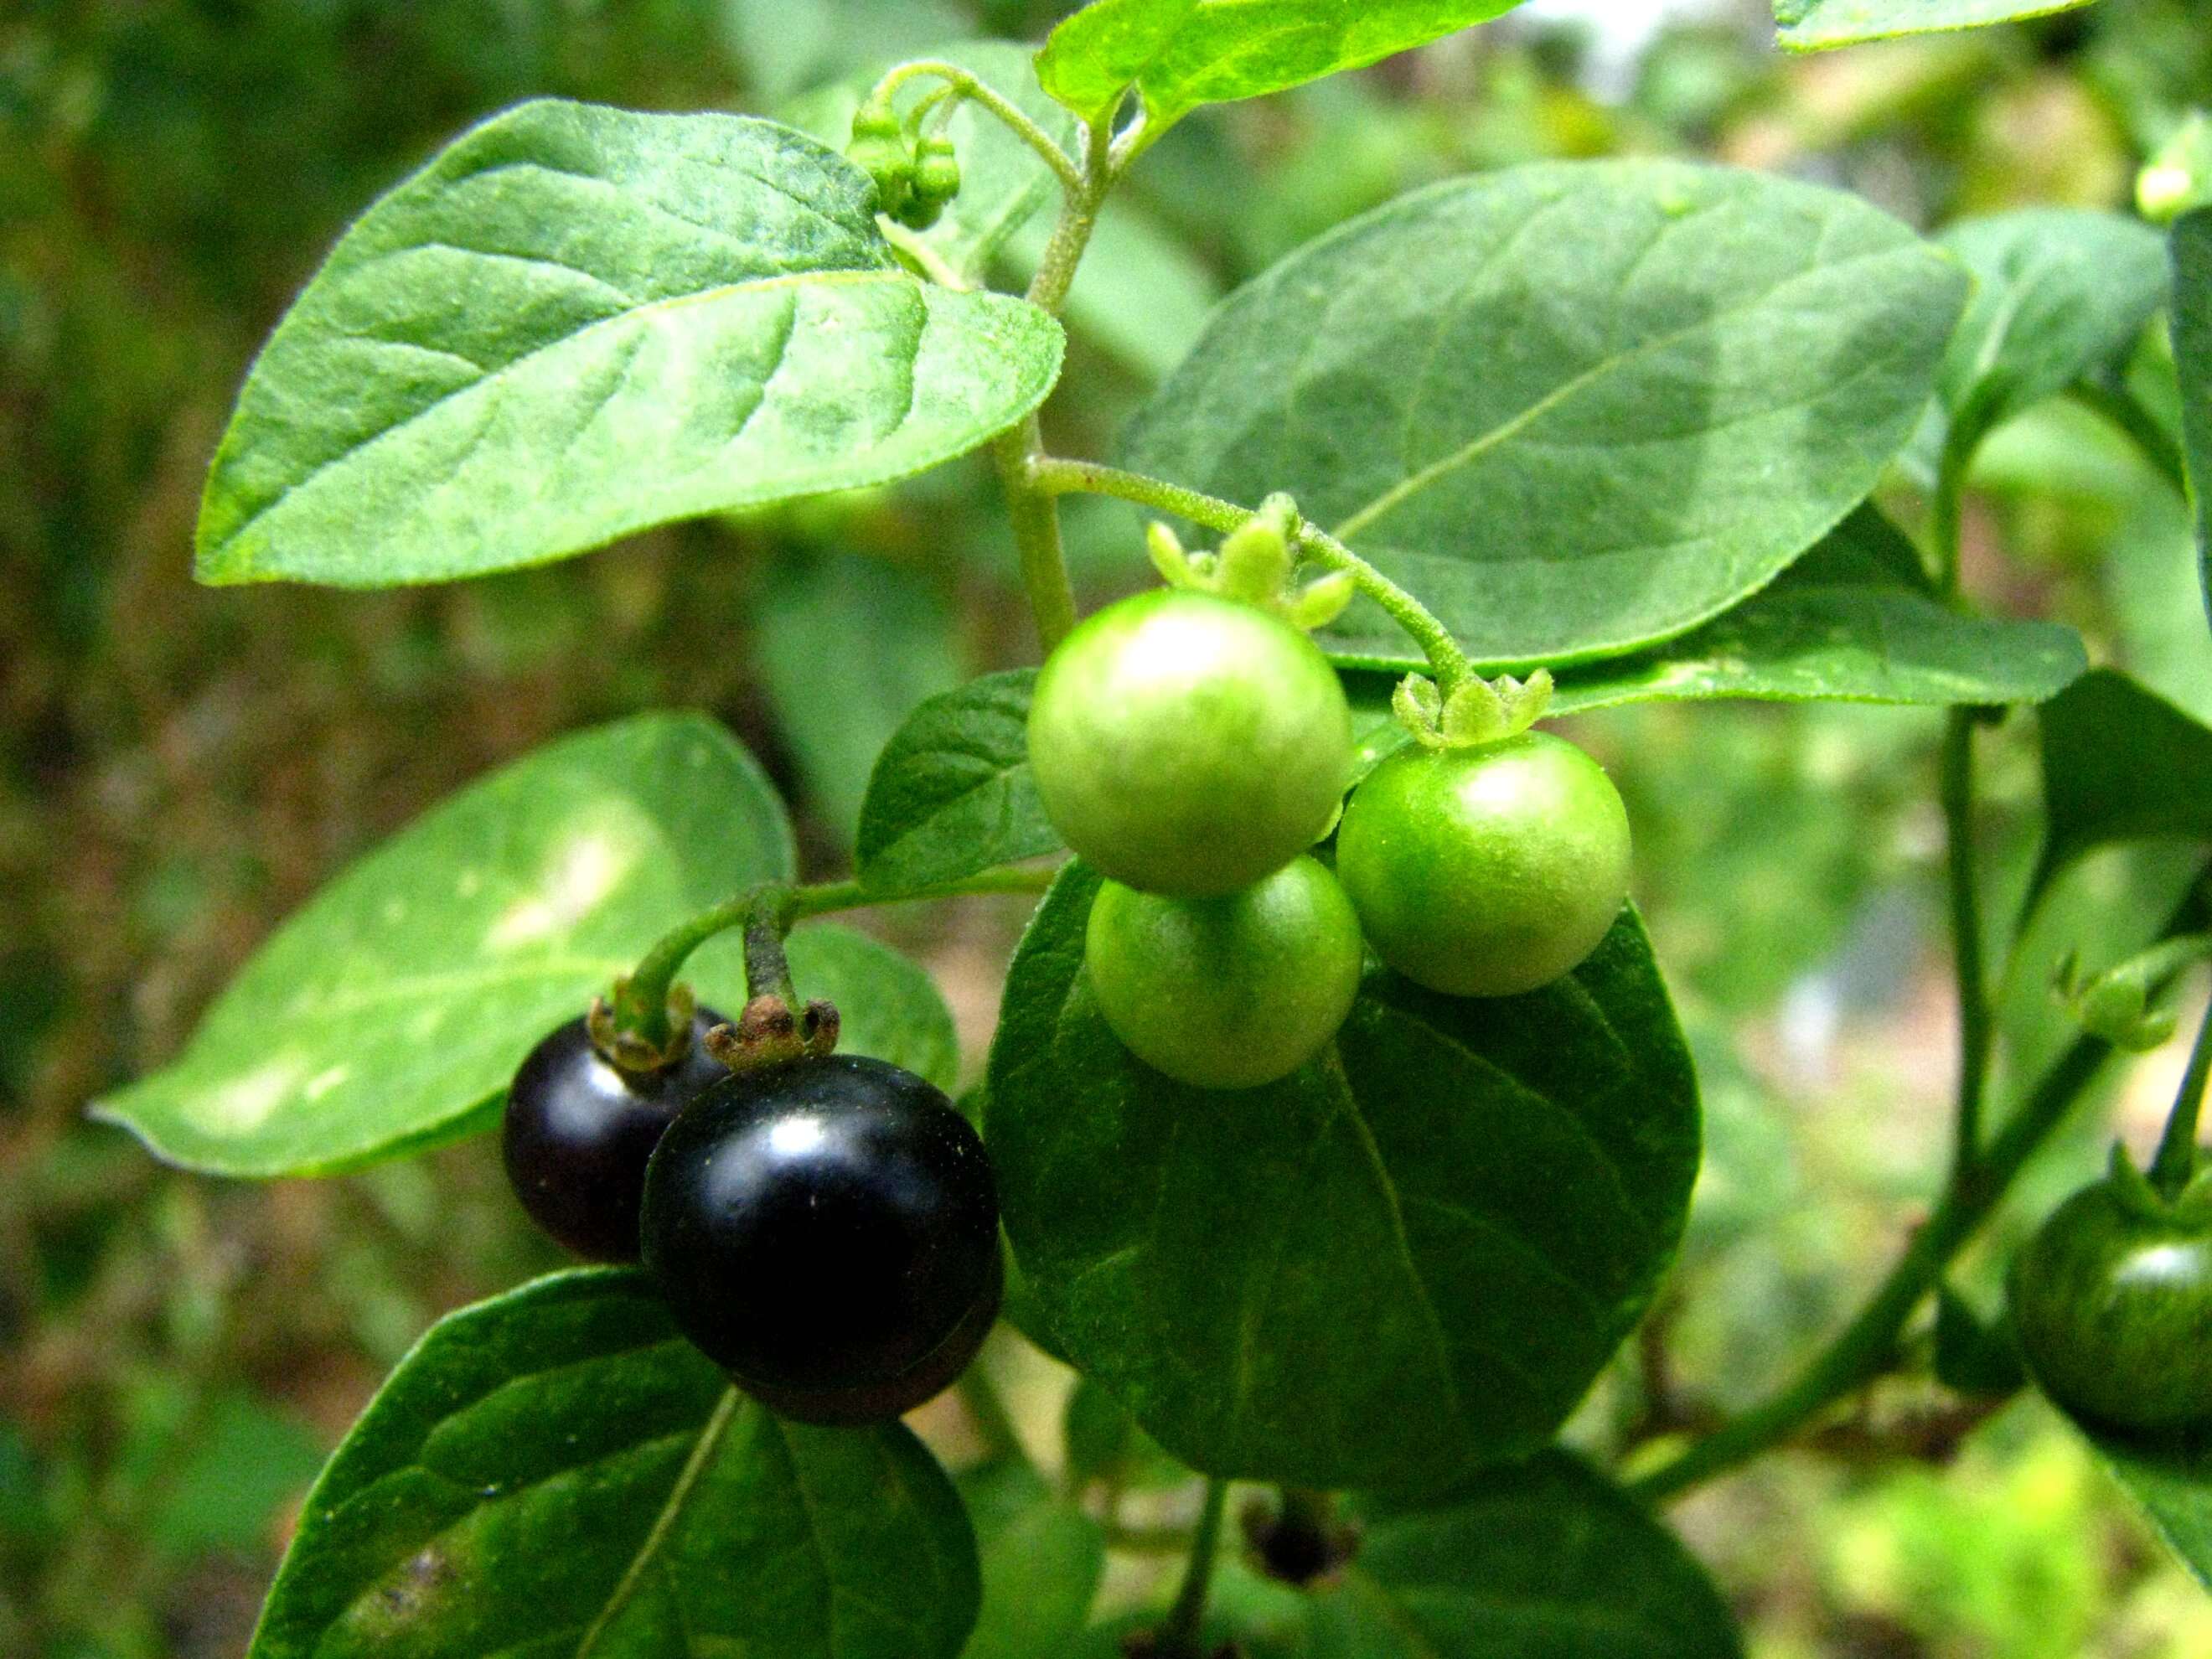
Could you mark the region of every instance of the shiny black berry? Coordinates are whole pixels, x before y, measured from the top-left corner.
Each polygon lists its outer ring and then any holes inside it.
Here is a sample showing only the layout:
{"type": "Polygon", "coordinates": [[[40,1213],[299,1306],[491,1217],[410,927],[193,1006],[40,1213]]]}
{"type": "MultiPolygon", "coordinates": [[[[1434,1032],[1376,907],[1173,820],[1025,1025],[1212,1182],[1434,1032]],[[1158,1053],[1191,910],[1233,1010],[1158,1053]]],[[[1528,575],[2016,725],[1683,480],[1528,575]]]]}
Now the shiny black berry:
{"type": "Polygon", "coordinates": [[[664,1137],[647,1169],[641,1235],[644,1259],[682,1332],[744,1389],[782,1414],[808,1423],[857,1423],[895,1417],[947,1387],[974,1356],[994,1318],[1001,1286],[997,1201],[989,1162],[979,1137],[940,1091],[918,1076],[875,1059],[829,1055],[737,1073],[693,1104],[664,1137]]]}
{"type": "Polygon", "coordinates": [[[578,1255],[610,1263],[638,1261],[639,1214],[647,1163],[662,1134],[686,1103],[731,1074],[704,1047],[704,1032],[724,1019],[710,1010],[700,1009],[692,1021],[690,1043],[682,1059],[659,1071],[633,1072],[617,1066],[596,1050],[581,1017],[555,1030],[526,1056],[510,1085],[503,1123],[503,1157],[510,1182],[525,1209],[545,1232],[578,1255]]]}

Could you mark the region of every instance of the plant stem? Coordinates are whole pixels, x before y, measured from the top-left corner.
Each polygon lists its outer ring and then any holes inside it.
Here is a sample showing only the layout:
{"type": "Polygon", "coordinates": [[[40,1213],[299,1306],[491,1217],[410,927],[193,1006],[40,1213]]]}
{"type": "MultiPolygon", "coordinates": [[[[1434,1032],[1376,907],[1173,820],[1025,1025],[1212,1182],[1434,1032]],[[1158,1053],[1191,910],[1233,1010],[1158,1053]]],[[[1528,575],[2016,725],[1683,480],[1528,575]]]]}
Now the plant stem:
{"type": "MultiPolygon", "coordinates": [[[[992,453],[1006,501],[1028,600],[1045,653],[1051,652],[1075,625],[1075,606],[1060,532],[1056,496],[1035,484],[1031,465],[1044,452],[1040,420],[1034,413],[993,441],[992,453]]],[[[1085,126],[1085,161],[1079,173],[1066,190],[1060,215],[1026,295],[1029,302],[1055,313],[1062,304],[1096,225],[1097,214],[1113,183],[1108,130],[1103,121],[1085,126]]]]}
{"type": "MultiPolygon", "coordinates": [[[[1255,509],[1142,475],[1092,462],[1039,456],[1030,462],[1030,476],[1038,488],[1051,494],[1086,493],[1109,496],[1176,515],[1224,534],[1236,530],[1254,516],[1255,509]]],[[[1300,550],[1313,562],[1351,573],[1356,586],[1385,610],[1422,647],[1440,687],[1446,695],[1476,672],[1449,631],[1420,602],[1338,539],[1310,524],[1300,531],[1300,550]]]]}
{"type": "Polygon", "coordinates": [[[1228,1483],[1217,1478],[1207,1479],[1201,1511],[1190,1546],[1185,1573],[1174,1603],[1155,1640],[1154,1659],[1202,1659],[1201,1632],[1222,1529],[1228,1483]]]}
{"type": "Polygon", "coordinates": [[[1779,1393],[1695,1443],[1673,1461],[1631,1484],[1649,1502],[1672,1498],[1784,1442],[1819,1413],[1879,1375],[1893,1361],[1903,1328],[1951,1261],[2003,1195],[2014,1177],[2064,1117],[2112,1049],[2103,1040],[2087,1036],[2077,1038],[2045,1073],[2033,1093],[1963,1177],[1954,1176],[1944,1195],[1873,1297],[1841,1334],[1779,1393]]]}
{"type": "Polygon", "coordinates": [[[2075,400],[2105,418],[2134,443],[2147,461],[2186,499],[2189,491],[2185,461],[2179,446],[2137,398],[2124,385],[2115,380],[2084,380],[2069,389],[2075,400]]]}
{"type": "Polygon", "coordinates": [[[1082,173],[1051,136],[1023,111],[969,71],[945,60],[921,59],[900,64],[887,73],[875,88],[871,98],[888,100],[906,82],[926,75],[943,79],[960,96],[977,104],[996,118],[1041,157],[1071,195],[1080,191],[1085,184],[1082,173]]]}
{"type": "Polygon", "coordinates": [[[2212,1006],[2208,1006],[2192,1048],[2191,1057],[2148,1173],[2153,1186],[2169,1200],[2179,1198],[2196,1172],[2197,1129],[2208,1077],[2212,1074],[2212,1006]]]}
{"type": "MultiPolygon", "coordinates": [[[[797,921],[827,914],[893,903],[980,894],[1042,892],[1057,873],[1055,869],[1003,866],[929,888],[886,893],[870,892],[856,879],[796,887],[779,883],[762,884],[698,913],[667,933],[650,948],[634,972],[617,988],[613,1007],[618,1027],[658,1045],[668,1040],[667,1004],[676,976],[694,951],[712,939],[737,927],[748,929],[749,990],[757,994],[765,988],[750,984],[754,952],[751,932],[757,926],[772,930],[778,942],[797,921]]],[[[787,967],[784,975],[784,993],[789,991],[787,967]]]]}
{"type": "Polygon", "coordinates": [[[1955,1186],[1972,1168],[1980,1141],[1982,1109],[1991,1052],[1993,1020],[1987,986],[1979,889],[1973,840],[1975,711],[1955,707],[1949,711],[1941,768],[1941,800],[1947,830],[1948,881],[1960,1025],[1960,1046],[1952,1179],[1955,1186]]]}
{"type": "Polygon", "coordinates": [[[1936,547],[1937,586],[1955,603],[1960,595],[1963,504],[1966,477],[1978,441],[1964,437],[1955,426],[1942,450],[1932,501],[1931,536],[1936,547]]]}
{"type": "Polygon", "coordinates": [[[1027,1461],[1027,1454],[1014,1422],[998,1389],[980,1361],[971,1363],[955,1385],[957,1396],[984,1446],[988,1461],[1027,1461]]]}

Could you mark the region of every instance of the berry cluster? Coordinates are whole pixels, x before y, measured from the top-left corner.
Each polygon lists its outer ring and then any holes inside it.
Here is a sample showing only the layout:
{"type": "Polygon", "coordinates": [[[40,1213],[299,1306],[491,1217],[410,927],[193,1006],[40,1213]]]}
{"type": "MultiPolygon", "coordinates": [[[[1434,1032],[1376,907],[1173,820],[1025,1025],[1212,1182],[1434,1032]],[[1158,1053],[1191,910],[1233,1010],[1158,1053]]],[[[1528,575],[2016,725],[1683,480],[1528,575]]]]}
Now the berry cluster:
{"type": "Polygon", "coordinates": [[[880,1060],[811,1051],[746,1054],[712,1012],[702,1010],[662,1057],[637,1065],[617,1063],[580,1018],[555,1030],[525,1060],[510,1088],[504,1119],[504,1154],[510,1181],[529,1214],[559,1243],[591,1260],[645,1264],[678,1328],[745,1390],[784,1416],[810,1423],[852,1424],[891,1419],[942,1391],[972,1360],[996,1316],[1001,1289],[996,1188],[981,1140],[940,1091],[920,1077],[880,1060]]]}
{"type": "Polygon", "coordinates": [[[1502,996],[1535,989],[1575,968],[1605,936],[1627,896],[1630,829],[1620,798],[1600,766],[1568,742],[1527,729],[1547,683],[1499,690],[1476,680],[1447,698],[1425,681],[1408,682],[1400,712],[1420,741],[1383,763],[1344,800],[1355,764],[1352,715],[1338,675],[1302,629],[1341,609],[1348,587],[1291,589],[1295,516],[1285,502],[1273,502],[1210,556],[1191,557],[1156,530],[1154,556],[1174,586],[1125,599],[1090,617],[1062,642],[1040,673],[1028,726],[1030,757],[1045,811],[1070,848],[1106,878],[1087,922],[1086,980],[1107,1024],[1130,1051],[1167,1076],[1211,1090],[1255,1087],[1288,1075],[1316,1055],[1352,1012],[1367,947],[1407,979],[1450,996],[1502,996]],[[1334,830],[1334,870],[1313,851],[1334,830]]]}

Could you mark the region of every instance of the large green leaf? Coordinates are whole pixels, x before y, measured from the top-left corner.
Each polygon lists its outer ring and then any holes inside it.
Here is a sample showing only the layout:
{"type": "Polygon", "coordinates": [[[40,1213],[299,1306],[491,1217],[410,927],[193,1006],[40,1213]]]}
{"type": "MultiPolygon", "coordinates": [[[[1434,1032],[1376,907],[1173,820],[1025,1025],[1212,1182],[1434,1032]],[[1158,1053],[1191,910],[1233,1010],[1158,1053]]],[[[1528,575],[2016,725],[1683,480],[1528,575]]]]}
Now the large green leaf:
{"type": "MultiPolygon", "coordinates": [[[[1284,489],[1437,611],[1476,658],[1498,664],[1562,662],[1623,653],[1687,631],[1763,586],[1864,499],[1920,416],[1966,289],[1958,265],[1856,198],[1761,175],[1671,162],[1644,161],[1538,165],[1418,191],[1351,223],[1285,259],[1221,307],[1193,356],[1143,410],[1123,446],[1133,465],[1176,482],[1246,502],[1284,489]]],[[[1403,653],[1395,626],[1363,601],[1325,638],[1351,657],[1403,653]]]]}
{"type": "Polygon", "coordinates": [[[2017,21],[2074,9],[2090,0],[1774,0],[1781,44],[1792,50],[1811,51],[1924,32],[1957,29],[2017,21]]]}
{"type": "Polygon", "coordinates": [[[2082,209],[2038,208],[1965,221],[1946,230],[1938,241],[1976,276],[1975,292],[1945,359],[1938,386],[1956,439],[1972,445],[1997,424],[2124,355],[2166,300],[2168,276],[2165,245],[2157,233],[2137,220],[2082,209]]]}
{"type": "Polygon", "coordinates": [[[1554,1450],[1510,1468],[1489,1471],[1445,1500],[1413,1504],[1365,1504],[1359,1553],[1343,1574],[1313,1596],[1300,1659],[1735,1659],[1742,1650],[1728,1609],[1701,1567],[1652,1515],[1574,1457],[1554,1450]]]}
{"type": "Polygon", "coordinates": [[[94,1113],[132,1129],[166,1160],[221,1174],[270,1176],[360,1165],[448,1133],[503,1088],[522,1056],[549,1029],[579,1012],[675,922],[756,881],[789,878],[795,856],[781,808],[755,763],[717,724],[693,715],[644,715],[557,742],[470,787],[350,866],[277,930],[211,1007],[182,1054],[167,1067],[101,1100],[94,1113]]]}
{"type": "MultiPolygon", "coordinates": [[[[1942,605],[1925,589],[1911,544],[1877,509],[1863,506],[1766,588],[1698,629],[1645,652],[1566,670],[1559,675],[1553,708],[1564,714],[1652,700],[1735,698],[1936,705],[2041,702],[2077,678],[2088,666],[2081,636],[2063,623],[1976,617],[1942,605]]],[[[1408,641],[1395,653],[1338,657],[1359,666],[1419,667],[1422,659],[1408,641]]]]}
{"type": "Polygon", "coordinates": [[[2148,1448],[2085,1429],[2112,1474],[2140,1507],[2160,1537],[2204,1587],[2212,1590],[2212,1449],[2175,1448],[2148,1448]]]}
{"type": "MultiPolygon", "coordinates": [[[[963,102],[942,129],[953,143],[961,173],[961,190],[935,225],[924,233],[899,230],[893,234],[925,243],[951,270],[979,284],[1012,240],[1060,196],[1060,185],[1042,158],[1000,120],[972,103],[963,102]]],[[[1066,151],[1075,153],[1080,139],[1076,124],[1066,108],[1045,94],[1039,84],[1030,51],[1006,42],[977,41],[956,44],[925,54],[963,68],[1017,106],[1066,151]]],[[[786,112],[794,125],[835,149],[842,149],[850,138],[852,118],[878,74],[811,91],[786,112]]],[[[933,76],[911,82],[916,89],[942,86],[933,76]]]]}
{"type": "Polygon", "coordinates": [[[1018,670],[989,675],[922,704],[885,747],[874,769],[860,816],[859,846],[860,878],[872,889],[884,892],[909,891],[953,880],[1006,863],[1059,849],[1063,844],[1044,814],[1029,763],[1025,726],[1036,671],[1018,670]]]}
{"type": "Polygon", "coordinates": [[[442,1659],[459,1655],[553,1659],[696,1659],[707,1655],[773,1654],[779,1659],[954,1659],[977,1615],[976,1547],[958,1497],[928,1453],[901,1426],[830,1431],[787,1424],[736,1393],[714,1366],[682,1340],[639,1274],[585,1269],[552,1276],[446,1318],[405,1358],[340,1447],[314,1488],[262,1616],[249,1659],[442,1659]]]}
{"type": "Polygon", "coordinates": [[[2189,480],[2196,507],[2201,580],[2209,617],[2212,616],[2212,207],[2187,214],[2175,224],[2172,235],[2174,355],[2182,392],[2185,445],[2189,480]]]}
{"type": "Polygon", "coordinates": [[[902,269],[877,228],[871,183],[841,157],[787,127],[724,115],[648,115],[550,100],[522,105],[471,131],[376,204],[343,238],[256,362],[213,465],[198,530],[198,574],[210,582],[290,579],[370,586],[457,577],[561,557],[672,519],[895,478],[969,451],[1037,405],[1058,374],[1061,335],[1049,316],[1014,299],[926,286],[902,269]]]}
{"type": "Polygon", "coordinates": [[[1333,73],[1362,67],[1511,10],[1521,0],[1095,0],[1055,27],[1037,62],[1037,76],[1052,95],[1089,120],[1109,114],[1133,85],[1142,97],[1148,141],[1195,106],[1275,93],[1333,73]]]}
{"type": "Polygon", "coordinates": [[[1378,971],[1330,1051],[1290,1078],[1260,1090],[1215,1094],[1173,1083],[1132,1058],[1109,1032],[1082,973],[1084,928],[1098,878],[1078,866],[1059,880],[1027,933],[1010,972],[985,1112],[1009,1237],[1040,1317],[1079,1369],[1108,1386],[1170,1453],[1211,1473],[1322,1486],[1437,1486],[1483,1460],[1523,1454],[1553,1432],[1641,1313],[1679,1236],[1698,1156],[1696,1084],[1664,988],[1632,913],[1572,976],[1522,999],[1441,999],[1378,971]]]}
{"type": "Polygon", "coordinates": [[[2212,841],[2212,730],[2116,671],[2100,669],[2085,676],[2041,710],[2041,731],[2046,824],[2045,842],[2032,890],[2039,891],[2058,871],[2094,847],[2117,842],[2164,840],[2212,841]]]}

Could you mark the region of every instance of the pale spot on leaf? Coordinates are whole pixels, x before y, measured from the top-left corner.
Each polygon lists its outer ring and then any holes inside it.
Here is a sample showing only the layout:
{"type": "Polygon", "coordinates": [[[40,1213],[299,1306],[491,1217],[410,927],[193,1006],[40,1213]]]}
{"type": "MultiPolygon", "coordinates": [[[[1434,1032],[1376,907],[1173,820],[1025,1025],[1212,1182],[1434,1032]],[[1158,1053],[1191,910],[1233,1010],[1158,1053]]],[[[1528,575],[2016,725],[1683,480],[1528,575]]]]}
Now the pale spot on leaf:
{"type": "Polygon", "coordinates": [[[558,937],[574,927],[607,898],[645,854],[647,841],[627,823],[602,822],[580,828],[554,845],[542,873],[528,890],[495,921],[485,937],[485,949],[496,951],[511,951],[558,937]]]}
{"type": "Polygon", "coordinates": [[[218,1085],[192,1098],[184,1110],[196,1126],[209,1134],[219,1136],[245,1136],[257,1130],[297,1091],[307,1073],[307,1060],[295,1053],[273,1057],[255,1069],[218,1085]]]}

